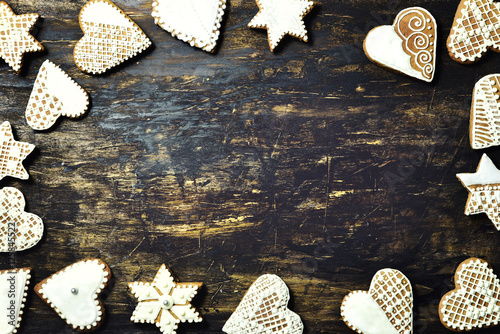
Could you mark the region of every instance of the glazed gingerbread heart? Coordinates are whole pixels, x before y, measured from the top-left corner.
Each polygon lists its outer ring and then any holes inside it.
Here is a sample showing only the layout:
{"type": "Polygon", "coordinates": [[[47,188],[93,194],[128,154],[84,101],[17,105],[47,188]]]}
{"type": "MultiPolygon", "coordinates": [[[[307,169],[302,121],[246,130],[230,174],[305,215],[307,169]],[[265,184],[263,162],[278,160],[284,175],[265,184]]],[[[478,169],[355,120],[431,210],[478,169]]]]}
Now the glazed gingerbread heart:
{"type": "Polygon", "coordinates": [[[132,21],[122,10],[109,0],[91,0],[82,8],[79,18],[81,28],[84,33],[84,37],[77,42],[74,51],[74,57],[76,65],[85,73],[94,74],[100,74],[114,67],[146,50],[151,44],[150,40],[137,24],[132,21]]]}
{"type": "Polygon", "coordinates": [[[387,25],[376,27],[369,32],[364,41],[364,49],[365,53],[370,60],[379,65],[388,69],[428,82],[432,82],[435,71],[436,49],[436,33],[437,27],[434,17],[426,10],[419,7],[412,7],[403,10],[397,16],[392,26],[387,25]]]}
{"type": "Polygon", "coordinates": [[[470,142],[473,149],[480,149],[500,145],[500,91],[500,74],[491,74],[482,78],[475,84],[470,116],[470,142]]]}
{"type": "Polygon", "coordinates": [[[449,329],[455,331],[468,331],[476,329],[486,328],[498,325],[500,318],[500,281],[486,261],[476,258],[469,258],[460,264],[457,269],[455,275],[455,289],[445,294],[442,298],[439,305],[439,313],[440,319],[444,326],[449,329]]]}
{"type": "Polygon", "coordinates": [[[223,331],[229,334],[253,334],[257,333],[282,334],[299,334],[303,332],[303,325],[299,316],[287,308],[290,297],[288,288],[281,278],[275,275],[263,275],[256,280],[251,286],[235,311],[224,325],[223,331]]]}
{"type": "Polygon", "coordinates": [[[345,296],[342,302],[341,309],[341,315],[345,323],[353,330],[363,334],[411,334],[413,331],[413,295],[411,286],[407,277],[399,271],[394,269],[382,269],[376,273],[372,280],[369,291],[354,291],[345,296]]]}

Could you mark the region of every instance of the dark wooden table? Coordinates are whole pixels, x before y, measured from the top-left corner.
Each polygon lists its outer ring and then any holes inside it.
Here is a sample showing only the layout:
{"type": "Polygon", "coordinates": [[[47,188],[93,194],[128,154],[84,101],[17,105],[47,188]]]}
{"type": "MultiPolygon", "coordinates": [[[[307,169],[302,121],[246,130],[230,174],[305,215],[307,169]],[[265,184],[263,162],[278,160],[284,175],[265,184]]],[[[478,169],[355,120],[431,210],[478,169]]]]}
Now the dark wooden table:
{"type": "MultiPolygon", "coordinates": [[[[414,333],[449,333],[439,322],[437,305],[442,295],[453,288],[453,273],[460,262],[471,256],[484,258],[500,273],[499,233],[484,214],[468,217],[463,214],[467,193],[454,174],[474,171],[484,151],[500,166],[499,148],[473,152],[468,139],[470,101],[474,83],[484,75],[500,71],[500,55],[490,52],[477,65],[463,66],[450,60],[445,43],[459,0],[405,1],[322,1],[305,20],[311,41],[307,43],[287,37],[274,54],[269,51],[266,32],[245,27],[258,10],[254,1],[232,0],[227,10],[217,53],[212,55],[190,47],[156,26],[150,14],[152,1],[116,0],[116,4],[141,26],[154,43],[155,48],[105,76],[89,76],[76,69],[72,55],[74,45],[82,35],[77,18],[84,1],[9,0],[15,13],[38,13],[43,17],[37,37],[47,50],[28,57],[20,77],[0,60],[0,121],[10,120],[17,139],[37,145],[26,165],[32,179],[25,182],[6,177],[1,186],[14,186],[23,191],[30,211],[43,217],[46,235],[35,248],[16,254],[16,266],[32,266],[34,284],[79,259],[98,256],[111,266],[116,281],[105,299],[108,317],[100,333],[157,333],[156,326],[129,322],[136,303],[126,284],[135,280],[151,281],[162,263],[168,264],[181,281],[202,281],[206,285],[195,302],[205,320],[199,325],[181,325],[179,333],[218,333],[251,284],[260,274],[275,273],[285,280],[292,292],[291,308],[301,316],[307,333],[352,333],[340,319],[340,301],[351,290],[368,289],[373,273],[387,266],[401,270],[411,280],[415,294],[414,333]],[[430,84],[388,72],[369,62],[361,48],[362,39],[373,26],[391,23],[400,9],[417,5],[427,8],[436,18],[439,29],[438,68],[434,82],[430,84]],[[90,93],[93,104],[88,116],[78,121],[63,119],[51,131],[35,132],[25,123],[24,112],[36,74],[45,58],[57,63],[90,93]]],[[[38,297],[30,293],[20,333],[70,333],[63,320],[38,297]]],[[[8,267],[8,254],[0,255],[4,267],[8,267]]],[[[499,333],[497,328],[482,333],[499,333]]]]}

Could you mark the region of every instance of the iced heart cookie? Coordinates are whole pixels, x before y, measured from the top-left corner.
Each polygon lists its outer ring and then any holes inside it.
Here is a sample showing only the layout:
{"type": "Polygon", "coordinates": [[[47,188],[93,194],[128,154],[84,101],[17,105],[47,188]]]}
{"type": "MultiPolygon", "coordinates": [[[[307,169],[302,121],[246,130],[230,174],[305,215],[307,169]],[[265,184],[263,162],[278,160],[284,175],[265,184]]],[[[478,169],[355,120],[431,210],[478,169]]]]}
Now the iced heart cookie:
{"type": "Polygon", "coordinates": [[[5,187],[0,190],[0,252],[7,252],[22,251],[31,248],[39,242],[43,235],[44,227],[42,219],[38,216],[24,211],[25,205],[25,200],[22,192],[15,188],[11,187],[5,187]]]}
{"type": "Polygon", "coordinates": [[[268,40],[271,51],[273,51],[286,34],[297,38],[305,42],[308,41],[307,31],[305,27],[303,19],[312,9],[315,5],[314,1],[300,0],[256,0],[259,10],[256,16],[248,23],[248,27],[253,28],[267,29],[268,35],[268,40]]]}
{"type": "Polygon", "coordinates": [[[10,123],[7,121],[1,124],[0,129],[0,180],[7,176],[9,176],[25,180],[29,178],[29,175],[22,164],[23,160],[34,150],[35,146],[31,144],[14,140],[10,123]]]}
{"type": "Polygon", "coordinates": [[[500,52],[500,12],[498,2],[491,0],[462,0],[458,6],[451,30],[447,40],[447,45],[448,51],[452,59],[459,63],[468,64],[478,61],[488,49],[498,52],[500,52]]]}
{"type": "Polygon", "coordinates": [[[60,116],[75,118],[82,116],[87,110],[89,102],[89,98],[86,91],[57,66],[47,59],[42,65],[37,76],[25,113],[27,122],[29,126],[36,130],[45,130],[50,128],[60,116]]]}
{"type": "Polygon", "coordinates": [[[226,0],[155,0],[153,3],[153,10],[152,15],[155,21],[160,27],[169,32],[173,36],[195,47],[200,48],[208,52],[213,52],[220,34],[220,24],[222,20],[226,6],[226,0]]]}
{"type": "Polygon", "coordinates": [[[486,328],[498,325],[500,318],[500,285],[499,280],[486,261],[475,258],[470,258],[460,264],[455,273],[455,289],[445,294],[442,298],[439,305],[439,313],[440,319],[444,326],[449,329],[454,331],[465,332],[476,329],[486,328]]]}
{"type": "Polygon", "coordinates": [[[345,323],[353,330],[359,333],[366,334],[411,334],[413,331],[413,316],[412,312],[413,304],[413,295],[411,286],[407,277],[399,271],[394,269],[382,269],[376,273],[372,280],[369,291],[354,291],[345,296],[342,302],[341,309],[341,315],[345,323]]]}
{"type": "Polygon", "coordinates": [[[469,192],[465,210],[465,214],[469,215],[482,213],[486,213],[488,217],[493,223],[498,230],[500,230],[500,215],[499,211],[500,195],[500,172],[495,166],[489,157],[485,154],[483,154],[478,166],[476,173],[460,173],[456,175],[463,185],[469,192]]]}
{"type": "Polygon", "coordinates": [[[224,325],[223,331],[229,334],[252,334],[256,333],[277,334],[301,334],[303,331],[303,325],[299,316],[287,308],[290,297],[288,288],[283,280],[279,276],[269,274],[261,276],[252,284],[235,311],[224,325]]]}
{"type": "Polygon", "coordinates": [[[21,69],[25,52],[38,52],[44,50],[43,46],[30,33],[39,17],[39,14],[28,14],[16,15],[5,1],[0,1],[0,58],[4,59],[7,64],[15,71],[19,73],[21,69]]]}
{"type": "Polygon", "coordinates": [[[500,102],[499,98],[500,80],[500,74],[492,74],[484,77],[475,84],[470,117],[470,142],[473,149],[480,149],[500,145],[500,102]]]}
{"type": "Polygon", "coordinates": [[[20,326],[31,277],[31,268],[19,268],[21,269],[0,270],[0,304],[3,309],[0,316],[0,333],[4,334],[17,333],[17,331],[20,326]]]}
{"type": "Polygon", "coordinates": [[[105,262],[99,259],[91,258],[79,261],[61,270],[37,284],[34,291],[50,306],[55,310],[62,319],[75,330],[82,332],[89,332],[98,328],[101,324],[105,315],[104,305],[98,296],[107,285],[111,277],[111,270],[105,262]]]}
{"type": "Polygon", "coordinates": [[[436,33],[437,27],[436,22],[432,15],[425,9],[418,7],[412,7],[403,10],[398,14],[392,26],[387,25],[376,27],[369,32],[364,41],[363,47],[366,55],[373,62],[387,69],[418,79],[428,82],[432,82],[435,72],[436,50],[436,33]]]}
{"type": "Polygon", "coordinates": [[[199,316],[199,312],[191,305],[191,301],[204,283],[178,283],[169,269],[163,263],[152,282],[137,282],[129,283],[129,287],[139,302],[133,313],[131,320],[137,323],[154,323],[160,330],[163,334],[175,334],[179,323],[182,322],[201,322],[202,318],[199,316]]]}
{"type": "Polygon", "coordinates": [[[108,0],[92,0],[82,7],[79,18],[81,28],[84,33],[84,37],[77,42],[74,51],[74,57],[77,67],[85,73],[94,74],[98,74],[103,73],[110,69],[135,56],[147,49],[151,44],[150,40],[142,30],[119,8],[115,4],[108,0]]]}

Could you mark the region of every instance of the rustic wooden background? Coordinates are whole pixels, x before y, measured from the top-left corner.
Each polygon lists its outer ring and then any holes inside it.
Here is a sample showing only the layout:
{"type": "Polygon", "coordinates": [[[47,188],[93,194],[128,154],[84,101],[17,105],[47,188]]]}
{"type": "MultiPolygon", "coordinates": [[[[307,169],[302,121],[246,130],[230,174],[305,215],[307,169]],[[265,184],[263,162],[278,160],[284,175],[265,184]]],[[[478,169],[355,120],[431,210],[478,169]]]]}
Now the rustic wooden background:
{"type": "MultiPolygon", "coordinates": [[[[453,288],[453,273],[460,262],[471,256],[484,258],[500,273],[500,235],[485,215],[468,217],[463,214],[467,193],[454,174],[475,170],[482,153],[469,148],[468,121],[473,84],[484,75],[500,71],[500,55],[490,52],[478,65],[464,66],[451,61],[444,44],[459,0],[402,1],[360,0],[322,0],[305,21],[311,41],[307,43],[287,37],[275,53],[269,52],[266,32],[245,27],[258,10],[254,0],[231,0],[227,9],[218,50],[214,55],[189,47],[154,24],[151,14],[151,1],[116,0],[116,4],[141,26],[156,45],[150,51],[104,76],[89,76],[77,70],[72,57],[73,47],[82,34],[76,19],[85,0],[9,0],[15,13],[40,13],[38,37],[47,51],[27,57],[22,75],[17,75],[0,60],[0,121],[11,121],[17,139],[37,145],[26,164],[31,180],[2,179],[2,186],[17,186],[26,197],[28,211],[40,215],[45,221],[46,236],[35,248],[16,254],[16,267],[33,266],[33,284],[81,258],[98,257],[110,264],[116,281],[105,299],[108,317],[100,333],[157,333],[155,326],[128,321],[137,302],[127,290],[127,282],[137,280],[151,281],[162,263],[168,264],[181,281],[203,281],[206,285],[195,302],[205,320],[201,325],[181,325],[179,333],[218,333],[250,285],[262,273],[276,273],[284,279],[292,291],[291,308],[303,318],[306,333],[351,333],[339,316],[340,301],[350,290],[368,289],[373,273],[388,266],[403,271],[411,280],[415,294],[414,333],[448,333],[438,319],[437,305],[442,295],[453,288]],[[388,72],[369,62],[360,48],[368,29],[381,24],[390,24],[400,9],[416,5],[424,7],[434,14],[439,26],[439,51],[437,77],[431,85],[388,72]],[[24,112],[38,68],[48,58],[63,68],[92,95],[92,109],[81,121],[62,119],[51,131],[35,132],[24,121],[24,112]]],[[[56,313],[32,293],[29,298],[20,333],[71,333],[56,313]]],[[[500,150],[493,148],[485,150],[500,167],[500,150]]],[[[9,266],[7,253],[0,256],[4,268],[9,266]]],[[[498,333],[497,328],[483,333],[498,333]]]]}

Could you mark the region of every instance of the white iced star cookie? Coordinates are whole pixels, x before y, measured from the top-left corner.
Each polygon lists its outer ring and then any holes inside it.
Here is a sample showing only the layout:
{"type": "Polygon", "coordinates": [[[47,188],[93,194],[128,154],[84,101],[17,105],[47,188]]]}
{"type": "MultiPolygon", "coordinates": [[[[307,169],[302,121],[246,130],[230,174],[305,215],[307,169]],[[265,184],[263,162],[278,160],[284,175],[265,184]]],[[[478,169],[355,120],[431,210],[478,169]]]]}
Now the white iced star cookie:
{"type": "Polygon", "coordinates": [[[22,165],[23,160],[32,152],[35,146],[31,144],[14,140],[10,123],[6,121],[1,124],[0,129],[0,180],[7,176],[9,176],[25,180],[29,178],[29,174],[22,165]]]}
{"type": "Polygon", "coordinates": [[[457,177],[469,192],[468,200],[466,204],[465,213],[467,215],[482,213],[486,213],[488,217],[493,223],[498,230],[500,230],[500,172],[495,166],[489,157],[485,154],[483,154],[477,169],[476,173],[460,173],[456,175],[457,177]]]}
{"type": "Polygon", "coordinates": [[[288,288],[283,280],[279,276],[266,274],[261,276],[252,284],[235,311],[224,325],[223,331],[229,334],[252,334],[256,333],[277,334],[301,334],[303,331],[303,324],[299,316],[287,308],[290,297],[288,288]]]}
{"type": "Polygon", "coordinates": [[[21,269],[3,270],[0,271],[0,306],[2,307],[2,311],[0,314],[0,333],[5,334],[17,333],[17,331],[20,326],[31,277],[31,268],[19,268],[21,269]]]}
{"type": "Polygon", "coordinates": [[[25,205],[25,200],[22,192],[15,188],[11,187],[5,187],[0,190],[0,252],[5,252],[22,251],[30,248],[36,245],[42,239],[44,228],[43,220],[38,216],[24,211],[25,205]]]}
{"type": "Polygon", "coordinates": [[[226,0],[155,0],[153,3],[153,10],[152,14],[156,24],[179,39],[195,47],[200,48],[208,52],[213,52],[220,34],[220,24],[222,20],[226,6],[226,0]]]}
{"type": "Polygon", "coordinates": [[[37,284],[34,291],[49,305],[53,308],[62,319],[76,331],[85,332],[90,332],[95,330],[102,324],[105,314],[104,306],[102,302],[98,297],[102,290],[106,288],[111,278],[111,270],[105,262],[99,259],[91,258],[79,261],[61,270],[37,284]]]}
{"type": "Polygon", "coordinates": [[[39,18],[39,14],[28,14],[16,15],[5,1],[0,1],[0,58],[3,58],[13,70],[19,73],[21,69],[23,61],[24,53],[33,52],[44,51],[42,44],[37,41],[30,33],[36,22],[39,18]]]}
{"type": "Polygon", "coordinates": [[[260,28],[267,29],[268,33],[268,40],[271,51],[273,51],[286,34],[308,42],[307,32],[304,24],[303,19],[312,9],[315,5],[314,1],[300,0],[256,0],[259,10],[258,14],[247,24],[252,28],[260,28]]]}
{"type": "Polygon", "coordinates": [[[179,323],[182,322],[201,322],[202,320],[198,312],[190,303],[201,287],[204,283],[178,283],[169,269],[163,264],[154,278],[153,282],[137,282],[129,283],[129,287],[139,302],[133,313],[131,320],[136,323],[154,323],[160,330],[163,334],[175,334],[179,323]]]}
{"type": "Polygon", "coordinates": [[[475,84],[470,115],[470,142],[473,149],[480,149],[500,145],[500,130],[499,126],[500,112],[500,74],[491,74],[482,78],[475,84]]]}
{"type": "Polygon", "coordinates": [[[53,126],[60,116],[64,116],[72,118],[77,118],[85,114],[87,110],[89,102],[89,98],[87,92],[62,70],[47,59],[41,66],[28,102],[25,114],[26,119],[29,126],[36,130],[45,130],[53,126]]]}
{"type": "Polygon", "coordinates": [[[101,74],[131,58],[136,56],[152,45],[151,41],[135,22],[134,22],[119,8],[112,2],[108,0],[91,0],[82,7],[79,17],[80,26],[85,35],[77,43],[74,50],[74,59],[78,68],[84,72],[90,74],[101,74]]]}
{"type": "Polygon", "coordinates": [[[375,274],[372,280],[369,291],[354,291],[345,296],[342,302],[341,309],[341,316],[348,327],[357,332],[363,334],[409,334],[413,333],[413,295],[411,286],[407,277],[399,271],[394,269],[382,269],[375,274]]]}
{"type": "Polygon", "coordinates": [[[457,269],[455,275],[455,289],[445,294],[442,298],[439,305],[439,314],[441,322],[447,329],[458,332],[467,332],[472,330],[488,328],[498,325],[500,321],[500,283],[497,276],[486,261],[476,258],[469,258],[460,264],[457,269]]]}

